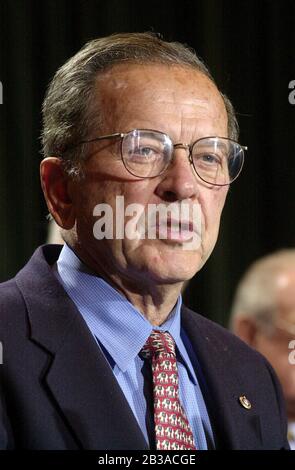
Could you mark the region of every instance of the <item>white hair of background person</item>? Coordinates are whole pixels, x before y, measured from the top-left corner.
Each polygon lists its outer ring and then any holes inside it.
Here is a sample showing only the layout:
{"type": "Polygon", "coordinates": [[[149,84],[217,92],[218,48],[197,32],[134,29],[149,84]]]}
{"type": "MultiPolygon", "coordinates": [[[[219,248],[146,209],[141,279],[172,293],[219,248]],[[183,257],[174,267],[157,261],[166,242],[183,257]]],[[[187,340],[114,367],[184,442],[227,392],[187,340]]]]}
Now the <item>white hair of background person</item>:
{"type": "Polygon", "coordinates": [[[234,322],[237,317],[252,317],[253,320],[264,329],[265,334],[272,333],[274,326],[274,322],[281,328],[287,330],[295,335],[295,325],[286,324],[283,320],[277,318],[277,308],[276,299],[278,283],[280,280],[279,276],[285,271],[295,270],[295,249],[283,249],[268,255],[254,262],[246,272],[239,283],[234,298],[231,311],[230,322],[231,329],[234,329],[234,322]]]}

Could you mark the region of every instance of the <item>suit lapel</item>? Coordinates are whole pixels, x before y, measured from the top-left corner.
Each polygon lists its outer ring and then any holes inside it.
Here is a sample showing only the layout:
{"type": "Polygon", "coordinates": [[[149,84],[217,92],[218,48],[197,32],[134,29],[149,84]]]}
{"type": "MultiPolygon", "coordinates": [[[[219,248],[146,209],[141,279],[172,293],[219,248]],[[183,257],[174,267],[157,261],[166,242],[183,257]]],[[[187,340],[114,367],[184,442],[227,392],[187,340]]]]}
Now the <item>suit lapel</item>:
{"type": "Polygon", "coordinates": [[[68,333],[61,348],[55,355],[54,360],[46,378],[47,384],[64,415],[81,442],[83,447],[89,449],[145,449],[147,445],[130,408],[117,382],[109,365],[100,350],[95,340],[89,334],[86,328],[79,322],[75,322],[68,333]]]}
{"type": "Polygon", "coordinates": [[[228,344],[222,342],[219,335],[215,333],[217,326],[212,324],[195,313],[190,311],[184,307],[182,311],[182,320],[184,329],[189,337],[203,373],[204,379],[200,384],[209,414],[214,434],[216,447],[224,449],[255,449],[259,440],[262,446],[260,419],[254,410],[246,410],[239,401],[239,397],[247,394],[244,383],[238,375],[232,363],[231,354],[228,350],[228,344]]]}
{"type": "MultiPolygon", "coordinates": [[[[47,350],[52,359],[44,375],[41,379],[51,398],[54,406],[63,417],[71,432],[76,438],[79,447],[87,449],[147,449],[147,444],[127,401],[118,384],[109,365],[84,321],[74,305],[54,276],[40,249],[39,249],[25,268],[17,275],[16,282],[23,295],[27,308],[30,327],[30,338],[35,344],[47,350]]],[[[55,247],[55,253],[46,253],[53,263],[58,255],[55,247]]]]}

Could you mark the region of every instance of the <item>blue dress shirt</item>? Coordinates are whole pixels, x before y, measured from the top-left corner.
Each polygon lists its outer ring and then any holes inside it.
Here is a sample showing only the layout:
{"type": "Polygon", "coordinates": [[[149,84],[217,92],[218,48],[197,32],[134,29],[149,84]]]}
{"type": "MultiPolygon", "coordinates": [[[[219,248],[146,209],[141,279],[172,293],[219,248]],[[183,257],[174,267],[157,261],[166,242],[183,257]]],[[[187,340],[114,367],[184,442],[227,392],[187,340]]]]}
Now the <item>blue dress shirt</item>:
{"type": "Polygon", "coordinates": [[[196,370],[200,379],[201,372],[197,360],[187,336],[181,326],[181,306],[182,300],[180,296],[176,305],[164,324],[159,327],[155,327],[122,295],[101,278],[96,275],[87,268],[69,247],[65,245],[62,250],[54,270],[55,275],[79,310],[90,330],[96,339],[110,366],[148,443],[150,439],[151,413],[151,405],[146,393],[147,371],[143,360],[138,355],[153,329],[168,331],[175,340],[178,366],[180,400],[185,410],[193,432],[197,449],[203,450],[214,447],[213,435],[207,411],[195,371],[196,370]]]}

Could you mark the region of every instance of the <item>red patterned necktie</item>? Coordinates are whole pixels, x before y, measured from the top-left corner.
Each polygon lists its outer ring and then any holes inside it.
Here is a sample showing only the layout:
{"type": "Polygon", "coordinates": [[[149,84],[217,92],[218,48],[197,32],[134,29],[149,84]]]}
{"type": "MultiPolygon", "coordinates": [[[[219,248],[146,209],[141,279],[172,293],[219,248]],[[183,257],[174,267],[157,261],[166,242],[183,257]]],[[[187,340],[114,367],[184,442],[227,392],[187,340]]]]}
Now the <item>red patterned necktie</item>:
{"type": "Polygon", "coordinates": [[[140,355],[145,358],[152,359],[153,386],[154,404],[154,415],[156,446],[157,450],[194,450],[196,449],[192,432],[184,410],[180,402],[179,393],[177,363],[175,351],[175,344],[171,335],[167,332],[153,330],[146,343],[141,351],[140,355]]]}

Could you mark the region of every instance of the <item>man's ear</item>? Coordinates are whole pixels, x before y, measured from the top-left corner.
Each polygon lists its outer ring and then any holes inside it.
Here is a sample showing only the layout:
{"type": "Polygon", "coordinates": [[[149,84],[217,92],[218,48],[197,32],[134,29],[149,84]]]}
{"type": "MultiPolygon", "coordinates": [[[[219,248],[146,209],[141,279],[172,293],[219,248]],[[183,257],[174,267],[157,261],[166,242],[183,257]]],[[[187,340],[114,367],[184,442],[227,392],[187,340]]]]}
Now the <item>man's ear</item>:
{"type": "Polygon", "coordinates": [[[43,159],[40,165],[40,175],[41,183],[48,209],[59,226],[67,230],[71,229],[74,225],[75,221],[75,212],[73,202],[69,194],[69,188],[70,180],[68,176],[64,171],[61,159],[54,157],[50,157],[43,159]]]}
{"type": "Polygon", "coordinates": [[[255,347],[256,340],[256,336],[258,332],[258,329],[254,319],[253,319],[248,316],[245,316],[239,315],[233,319],[233,332],[241,339],[249,345],[253,347],[255,347]]]}

